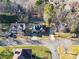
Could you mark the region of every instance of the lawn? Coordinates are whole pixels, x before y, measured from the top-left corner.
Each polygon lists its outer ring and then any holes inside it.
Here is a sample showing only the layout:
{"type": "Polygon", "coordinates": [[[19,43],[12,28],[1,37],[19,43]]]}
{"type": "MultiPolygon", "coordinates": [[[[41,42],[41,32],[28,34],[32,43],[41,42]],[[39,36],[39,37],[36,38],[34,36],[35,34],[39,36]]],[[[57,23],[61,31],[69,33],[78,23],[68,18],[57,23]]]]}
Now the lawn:
{"type": "Polygon", "coordinates": [[[76,58],[79,53],[79,45],[71,45],[66,51],[65,48],[63,46],[59,46],[58,48],[58,52],[60,57],[60,59],[76,59],[76,58]]]}
{"type": "MultiPolygon", "coordinates": [[[[26,39],[27,40],[33,38],[30,36],[19,36],[15,39],[21,40],[26,39]]],[[[49,40],[51,38],[49,36],[45,36],[39,37],[38,36],[36,37],[40,40],[49,40]]]]}
{"type": "MultiPolygon", "coordinates": [[[[43,46],[11,46],[13,47],[9,46],[11,47],[0,47],[0,57],[3,57],[2,58],[3,59],[12,59],[14,50],[16,48],[31,48],[32,49],[32,53],[36,55],[37,56],[36,59],[43,59],[44,57],[48,57],[48,59],[51,59],[51,53],[48,48],[47,48],[43,46]]],[[[0,58],[0,59],[1,59],[1,58],[0,58]]]]}
{"type": "Polygon", "coordinates": [[[72,38],[73,34],[69,33],[65,33],[60,32],[56,33],[55,37],[58,38],[72,38]]]}

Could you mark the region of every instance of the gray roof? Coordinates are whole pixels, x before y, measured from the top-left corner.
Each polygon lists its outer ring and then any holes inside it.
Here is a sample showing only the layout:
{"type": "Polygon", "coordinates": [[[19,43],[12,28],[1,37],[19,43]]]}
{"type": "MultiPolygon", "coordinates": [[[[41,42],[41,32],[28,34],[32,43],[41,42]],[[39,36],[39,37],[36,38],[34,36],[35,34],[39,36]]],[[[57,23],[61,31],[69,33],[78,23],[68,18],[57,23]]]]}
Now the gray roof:
{"type": "Polygon", "coordinates": [[[0,13],[4,12],[5,8],[5,4],[4,4],[0,2],[0,13]]]}
{"type": "Polygon", "coordinates": [[[64,2],[69,0],[49,0],[49,2],[64,2]]]}

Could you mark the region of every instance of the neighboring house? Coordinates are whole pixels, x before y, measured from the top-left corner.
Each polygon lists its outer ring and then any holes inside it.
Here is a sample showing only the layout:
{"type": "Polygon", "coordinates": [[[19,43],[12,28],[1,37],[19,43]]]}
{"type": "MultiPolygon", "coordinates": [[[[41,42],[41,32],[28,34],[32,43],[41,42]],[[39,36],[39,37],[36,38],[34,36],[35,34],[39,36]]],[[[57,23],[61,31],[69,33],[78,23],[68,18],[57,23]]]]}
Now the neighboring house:
{"type": "Polygon", "coordinates": [[[70,2],[75,2],[75,1],[79,2],[79,0],[67,0],[70,2]]]}
{"type": "Polygon", "coordinates": [[[78,14],[76,15],[79,15],[79,1],[77,0],[71,0],[73,1],[68,1],[68,3],[65,8],[67,10],[71,10],[71,12],[75,12],[75,10],[78,14]]]}
{"type": "Polygon", "coordinates": [[[4,11],[5,7],[4,9],[5,5],[0,2],[0,15],[3,11],[4,13],[4,11]]]}
{"type": "Polygon", "coordinates": [[[68,3],[72,2],[76,2],[75,1],[79,2],[79,0],[49,0],[50,3],[57,2],[70,2],[68,3]]]}
{"type": "Polygon", "coordinates": [[[77,1],[72,1],[74,2],[70,2],[70,6],[73,7],[79,8],[79,2],[77,1]]]}
{"type": "Polygon", "coordinates": [[[22,6],[22,7],[27,9],[28,7],[28,9],[32,7],[30,6],[34,6],[35,4],[35,0],[9,0],[13,3],[15,3],[21,6],[22,6]]]}
{"type": "Polygon", "coordinates": [[[24,35],[25,27],[26,29],[25,23],[13,23],[11,26],[10,31],[9,32],[13,35],[19,36],[23,36],[24,35]]]}
{"type": "Polygon", "coordinates": [[[73,11],[75,7],[76,10],[76,7],[79,11],[79,0],[49,0],[49,3],[54,5],[54,7],[61,6],[64,4],[65,6],[65,10],[69,12],[69,11],[73,11]]]}
{"type": "Polygon", "coordinates": [[[49,3],[53,4],[54,3],[63,2],[67,2],[67,0],[49,0],[49,3]]]}

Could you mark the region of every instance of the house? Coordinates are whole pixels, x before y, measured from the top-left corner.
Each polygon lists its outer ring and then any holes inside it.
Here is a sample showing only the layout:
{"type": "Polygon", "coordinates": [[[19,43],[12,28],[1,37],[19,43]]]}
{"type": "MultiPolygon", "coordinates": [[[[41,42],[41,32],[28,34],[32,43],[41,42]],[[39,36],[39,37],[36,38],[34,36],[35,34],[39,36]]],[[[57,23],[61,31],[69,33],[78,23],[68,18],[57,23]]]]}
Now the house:
{"type": "Polygon", "coordinates": [[[1,1],[0,4],[0,14],[4,12],[5,10],[5,3],[4,5],[1,1]]]}
{"type": "MultiPolygon", "coordinates": [[[[78,11],[79,9],[79,0],[71,0],[73,1],[69,0],[68,3],[65,8],[66,10],[70,10],[72,12],[78,11]]],[[[79,16],[79,12],[77,12],[78,14],[79,16]]]]}
{"type": "Polygon", "coordinates": [[[61,2],[66,2],[68,0],[49,0],[50,5],[51,4],[61,2]]]}
{"type": "Polygon", "coordinates": [[[9,31],[10,35],[8,36],[14,37],[19,36],[23,36],[24,34],[24,32],[26,28],[25,23],[13,23],[12,22],[11,27],[9,31]]]}
{"type": "Polygon", "coordinates": [[[13,59],[14,59],[18,56],[16,55],[19,54],[21,55],[17,58],[19,59],[36,59],[35,55],[32,54],[32,49],[15,49],[13,59]]]}
{"type": "Polygon", "coordinates": [[[70,6],[72,7],[76,7],[79,8],[79,1],[75,1],[77,0],[70,2],[70,6]]]}
{"type": "Polygon", "coordinates": [[[35,0],[9,0],[13,3],[15,3],[21,6],[26,9],[32,8],[30,7],[35,5],[35,0]]]}
{"type": "Polygon", "coordinates": [[[27,59],[25,58],[29,59],[32,59],[32,49],[22,49],[21,55],[20,55],[18,59],[24,59],[22,58],[27,59]]]}

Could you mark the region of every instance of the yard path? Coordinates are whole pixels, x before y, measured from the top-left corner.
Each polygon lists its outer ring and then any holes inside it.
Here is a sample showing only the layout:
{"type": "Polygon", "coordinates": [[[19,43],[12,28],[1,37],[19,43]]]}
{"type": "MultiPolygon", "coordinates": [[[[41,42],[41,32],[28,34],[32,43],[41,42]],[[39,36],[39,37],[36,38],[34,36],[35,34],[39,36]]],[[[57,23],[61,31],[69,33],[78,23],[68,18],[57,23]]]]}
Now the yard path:
{"type": "Polygon", "coordinates": [[[61,40],[49,41],[45,42],[45,45],[49,48],[52,53],[52,59],[59,59],[58,53],[57,50],[58,46],[62,45],[61,44],[66,48],[67,48],[72,44],[74,43],[70,40],[63,39],[65,40],[61,40]]]}

